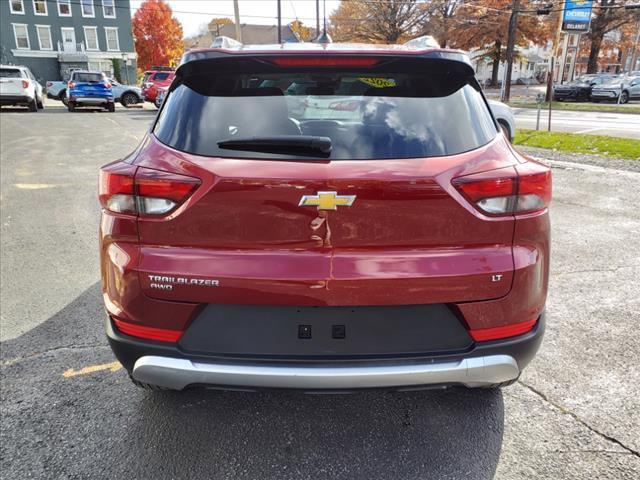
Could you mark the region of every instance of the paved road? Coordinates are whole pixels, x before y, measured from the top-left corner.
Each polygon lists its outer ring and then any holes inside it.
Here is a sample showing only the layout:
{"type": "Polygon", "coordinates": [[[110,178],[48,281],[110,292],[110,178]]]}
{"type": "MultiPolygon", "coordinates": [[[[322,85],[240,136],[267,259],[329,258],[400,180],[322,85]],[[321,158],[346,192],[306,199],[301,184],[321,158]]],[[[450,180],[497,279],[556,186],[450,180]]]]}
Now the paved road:
{"type": "MultiPolygon", "coordinates": [[[[554,110],[551,118],[552,131],[593,134],[640,139],[640,114],[623,114],[603,112],[581,112],[554,110]]],[[[530,109],[513,108],[517,128],[536,129],[537,109],[530,109]]],[[[540,128],[546,131],[548,124],[548,111],[542,110],[541,115],[540,128]]]]}
{"type": "Polygon", "coordinates": [[[97,167],[132,150],[153,117],[153,112],[69,113],[52,111],[38,114],[4,113],[0,114],[1,218],[1,275],[0,414],[0,475],[3,479],[114,478],[151,479],[187,478],[334,479],[470,479],[593,478],[634,479],[640,475],[640,373],[636,367],[640,359],[640,283],[640,215],[637,205],[640,174],[557,163],[554,169],[553,251],[547,334],[541,352],[516,385],[498,392],[457,390],[404,393],[371,392],[347,396],[305,396],[287,393],[248,394],[193,391],[182,394],[149,393],[136,389],[114,361],[103,334],[97,255],[98,208],[95,200],[97,167]]]}

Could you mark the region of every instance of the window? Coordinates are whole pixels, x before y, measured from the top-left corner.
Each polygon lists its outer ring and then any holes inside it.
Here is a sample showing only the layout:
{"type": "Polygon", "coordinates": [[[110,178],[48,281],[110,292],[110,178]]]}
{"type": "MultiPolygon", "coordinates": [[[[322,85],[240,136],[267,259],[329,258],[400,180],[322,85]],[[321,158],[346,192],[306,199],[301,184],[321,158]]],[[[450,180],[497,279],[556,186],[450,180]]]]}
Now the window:
{"type": "Polygon", "coordinates": [[[22,78],[22,73],[20,69],[12,68],[1,68],[0,71],[0,78],[22,78]]]}
{"type": "Polygon", "coordinates": [[[42,25],[36,25],[36,29],[40,48],[42,50],[53,50],[52,40],[51,35],[50,26],[42,25]]]}
{"type": "Polygon", "coordinates": [[[14,35],[15,39],[16,49],[30,49],[30,45],[27,26],[26,24],[13,24],[14,35]]]}
{"type": "Polygon", "coordinates": [[[220,148],[219,142],[227,140],[249,140],[253,137],[313,136],[330,138],[332,148],[328,158],[335,160],[350,160],[420,158],[459,154],[483,146],[496,136],[496,127],[474,79],[429,62],[422,68],[395,66],[396,70],[379,69],[373,74],[355,70],[329,72],[311,69],[302,73],[273,73],[252,64],[252,73],[197,71],[185,76],[176,89],[167,96],[154,130],[156,137],[162,142],[181,151],[209,156],[275,159],[291,158],[286,146],[268,153],[249,148],[245,150],[220,148]]]}
{"type": "Polygon", "coordinates": [[[118,31],[118,27],[105,27],[105,31],[107,43],[107,51],[119,51],[118,31]]]}
{"type": "Polygon", "coordinates": [[[68,17],[72,16],[71,5],[71,0],[57,0],[58,10],[59,17],[60,16],[64,16],[68,17]]]}
{"type": "Polygon", "coordinates": [[[95,17],[94,7],[93,0],[81,0],[81,4],[82,16],[85,17],[95,17]]]}
{"type": "Polygon", "coordinates": [[[11,13],[24,15],[25,13],[23,0],[10,0],[10,7],[11,13]]]}
{"type": "Polygon", "coordinates": [[[75,71],[72,75],[72,81],[86,83],[96,83],[105,81],[106,79],[103,73],[81,72],[75,71]]]}
{"type": "Polygon", "coordinates": [[[116,16],[114,1],[115,0],[103,0],[102,2],[103,14],[105,18],[115,18],[116,16]]]}
{"type": "Polygon", "coordinates": [[[156,73],[153,78],[154,81],[163,81],[168,79],[169,77],[169,73],[156,73]]]}
{"type": "Polygon", "coordinates": [[[34,14],[40,16],[46,16],[47,14],[47,4],[46,0],[33,0],[33,2],[34,14]]]}
{"type": "Polygon", "coordinates": [[[87,50],[99,50],[99,46],[97,32],[97,27],[89,27],[85,26],[84,29],[85,41],[85,45],[87,50]]]}

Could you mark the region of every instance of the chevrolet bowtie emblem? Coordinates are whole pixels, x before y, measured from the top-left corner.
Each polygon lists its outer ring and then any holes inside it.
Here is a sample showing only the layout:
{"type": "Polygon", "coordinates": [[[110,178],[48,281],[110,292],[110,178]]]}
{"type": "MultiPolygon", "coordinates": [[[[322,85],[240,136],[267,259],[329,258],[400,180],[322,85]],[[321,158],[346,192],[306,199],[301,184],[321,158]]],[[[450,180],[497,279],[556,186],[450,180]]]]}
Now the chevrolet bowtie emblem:
{"type": "Polygon", "coordinates": [[[353,195],[339,195],[334,191],[322,191],[314,195],[303,195],[299,203],[299,206],[317,206],[317,210],[337,210],[337,206],[351,206],[354,202],[357,196],[353,195]]]}

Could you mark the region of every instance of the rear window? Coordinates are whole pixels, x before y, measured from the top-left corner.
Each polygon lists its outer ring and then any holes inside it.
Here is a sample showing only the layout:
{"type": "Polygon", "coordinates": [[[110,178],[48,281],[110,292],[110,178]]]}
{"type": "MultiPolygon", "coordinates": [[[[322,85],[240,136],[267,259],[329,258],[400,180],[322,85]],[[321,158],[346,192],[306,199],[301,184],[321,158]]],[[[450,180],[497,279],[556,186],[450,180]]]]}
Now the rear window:
{"type": "Polygon", "coordinates": [[[160,141],[181,151],[206,156],[285,159],[305,157],[301,154],[269,153],[220,148],[219,142],[265,137],[298,136],[328,137],[331,141],[330,160],[407,158],[452,155],[471,150],[488,143],[498,133],[489,111],[473,80],[449,72],[431,73],[329,72],[318,71],[304,73],[226,74],[204,73],[187,76],[167,97],[153,132],[160,141]]]}
{"type": "Polygon", "coordinates": [[[0,78],[22,78],[22,74],[20,70],[18,69],[13,69],[4,68],[0,69],[0,78]]]}
{"type": "Polygon", "coordinates": [[[101,82],[105,80],[105,76],[101,73],[74,72],[73,75],[73,80],[77,82],[85,82],[89,83],[94,82],[101,82]]]}
{"type": "Polygon", "coordinates": [[[169,73],[156,73],[153,78],[153,80],[163,81],[169,78],[169,73]]]}

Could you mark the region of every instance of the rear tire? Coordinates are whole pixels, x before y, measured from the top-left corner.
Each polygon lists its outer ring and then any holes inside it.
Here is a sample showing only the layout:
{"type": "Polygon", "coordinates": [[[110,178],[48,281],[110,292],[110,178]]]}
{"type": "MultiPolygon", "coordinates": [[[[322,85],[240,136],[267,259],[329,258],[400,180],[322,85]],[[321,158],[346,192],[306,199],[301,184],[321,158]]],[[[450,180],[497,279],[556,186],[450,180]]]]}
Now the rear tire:
{"type": "Polygon", "coordinates": [[[38,111],[38,107],[37,98],[33,97],[35,98],[29,103],[28,108],[30,112],[36,112],[38,111]]]}
{"type": "Polygon", "coordinates": [[[70,112],[74,112],[75,110],[75,102],[69,101],[67,104],[68,111],[70,112]]]}
{"type": "Polygon", "coordinates": [[[120,99],[120,104],[121,102],[122,106],[126,108],[132,105],[134,105],[138,103],[138,98],[134,93],[128,92],[130,93],[125,93],[120,99]]]}
{"type": "Polygon", "coordinates": [[[42,99],[41,99],[37,101],[37,108],[41,110],[44,110],[44,103],[42,99]]]}
{"type": "Polygon", "coordinates": [[[625,104],[628,103],[629,99],[629,95],[628,92],[624,91],[623,91],[620,96],[620,102],[621,104],[625,104]]]}
{"type": "Polygon", "coordinates": [[[65,106],[68,106],[68,99],[66,94],[66,90],[64,90],[59,94],[59,98],[65,106]]]}
{"type": "Polygon", "coordinates": [[[508,125],[505,123],[501,121],[498,121],[500,127],[506,138],[511,142],[512,142],[512,136],[508,125]]]}
{"type": "Polygon", "coordinates": [[[109,103],[107,107],[107,110],[112,113],[115,112],[115,104],[113,103],[109,103]]]}

